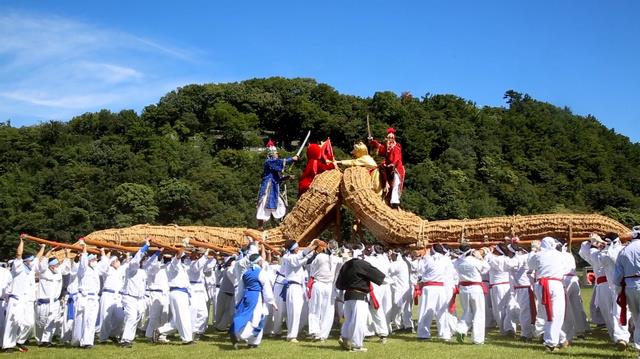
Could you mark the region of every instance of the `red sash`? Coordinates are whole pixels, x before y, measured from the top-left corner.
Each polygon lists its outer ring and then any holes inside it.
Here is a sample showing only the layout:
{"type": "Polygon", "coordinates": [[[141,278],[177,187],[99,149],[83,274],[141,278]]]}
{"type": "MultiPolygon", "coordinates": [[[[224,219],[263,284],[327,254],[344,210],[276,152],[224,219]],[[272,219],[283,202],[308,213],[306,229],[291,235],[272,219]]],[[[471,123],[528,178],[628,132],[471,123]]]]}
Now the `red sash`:
{"type": "Polygon", "coordinates": [[[536,306],[534,293],[531,286],[525,286],[515,286],[514,289],[524,289],[524,288],[528,289],[528,295],[530,308],[531,324],[535,324],[535,322],[537,314],[537,310],[536,306]]]}
{"type": "Polygon", "coordinates": [[[380,305],[376,297],[375,296],[373,288],[373,286],[370,282],[369,287],[369,292],[371,300],[371,303],[376,310],[379,309],[380,305]]]}
{"type": "Polygon", "coordinates": [[[542,287],[542,295],[541,302],[545,308],[547,315],[547,320],[552,322],[553,317],[552,312],[553,308],[553,304],[551,298],[551,292],[549,286],[549,281],[553,280],[562,282],[562,280],[558,278],[548,277],[538,279],[539,283],[542,287]]]}
{"type": "Polygon", "coordinates": [[[414,305],[418,305],[418,299],[422,294],[422,289],[426,286],[444,286],[444,283],[442,282],[426,281],[428,282],[423,282],[419,283],[416,285],[414,287],[413,297],[414,305]]]}
{"type": "Polygon", "coordinates": [[[607,281],[607,277],[605,276],[601,276],[596,278],[596,284],[606,283],[607,281]]]}
{"type": "Polygon", "coordinates": [[[459,292],[459,291],[458,287],[453,287],[453,293],[451,298],[449,302],[448,310],[450,314],[454,314],[456,311],[456,299],[459,292]]]}
{"type": "Polygon", "coordinates": [[[315,280],[314,277],[310,277],[306,284],[307,294],[308,299],[310,299],[311,298],[312,290],[315,280]]]}
{"type": "Polygon", "coordinates": [[[464,286],[468,286],[477,285],[482,287],[483,292],[485,295],[488,294],[488,287],[485,282],[481,282],[465,281],[461,281],[460,280],[459,285],[464,286]]]}
{"type": "Polygon", "coordinates": [[[421,296],[422,292],[422,288],[420,284],[416,284],[414,287],[413,294],[413,299],[414,305],[418,305],[418,298],[421,296]]]}
{"type": "Polygon", "coordinates": [[[625,278],[640,278],[640,274],[636,274],[638,275],[624,276],[620,284],[621,290],[615,302],[620,306],[621,311],[620,312],[620,316],[619,320],[621,325],[627,325],[627,304],[626,291],[625,293],[626,287],[626,283],[625,278]]]}

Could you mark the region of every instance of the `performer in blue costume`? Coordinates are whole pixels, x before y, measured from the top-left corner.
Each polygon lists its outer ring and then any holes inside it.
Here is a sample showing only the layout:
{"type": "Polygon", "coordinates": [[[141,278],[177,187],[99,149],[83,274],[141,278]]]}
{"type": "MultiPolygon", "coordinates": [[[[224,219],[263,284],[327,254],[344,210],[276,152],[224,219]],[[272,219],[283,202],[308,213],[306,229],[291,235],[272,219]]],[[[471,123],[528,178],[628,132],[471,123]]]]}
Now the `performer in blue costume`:
{"type": "Polygon", "coordinates": [[[264,222],[269,220],[272,216],[276,219],[282,218],[286,212],[286,205],[284,200],[280,194],[280,185],[286,178],[283,174],[285,167],[293,162],[298,160],[298,156],[295,156],[279,160],[277,150],[272,140],[268,140],[267,149],[268,157],[263,166],[263,177],[258,197],[257,213],[256,217],[258,221],[258,230],[264,230],[264,222]]]}
{"type": "Polygon", "coordinates": [[[262,270],[261,265],[263,263],[262,258],[259,254],[255,253],[249,256],[249,260],[251,265],[242,275],[242,281],[239,283],[238,292],[243,294],[239,302],[236,306],[234,315],[229,332],[234,348],[239,349],[239,341],[247,341],[249,348],[256,348],[260,343],[263,335],[265,319],[269,312],[267,305],[271,306],[272,310],[277,310],[274,299],[272,289],[267,272],[262,270]]]}

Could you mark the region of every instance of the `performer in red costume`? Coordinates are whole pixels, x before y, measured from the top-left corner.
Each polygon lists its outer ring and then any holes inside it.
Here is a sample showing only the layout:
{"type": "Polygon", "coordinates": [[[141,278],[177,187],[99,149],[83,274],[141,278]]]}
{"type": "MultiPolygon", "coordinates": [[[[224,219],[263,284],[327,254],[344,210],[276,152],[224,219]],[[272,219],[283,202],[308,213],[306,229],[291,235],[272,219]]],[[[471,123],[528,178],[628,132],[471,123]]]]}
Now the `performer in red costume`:
{"type": "Polygon", "coordinates": [[[301,197],[303,193],[308,190],[315,176],[325,171],[330,170],[335,168],[334,164],[326,162],[334,160],[331,143],[329,139],[328,140],[320,145],[312,143],[307,147],[307,165],[299,181],[298,193],[298,197],[301,197]]]}
{"type": "Polygon", "coordinates": [[[384,160],[380,165],[381,181],[382,187],[386,189],[385,196],[385,201],[394,209],[398,208],[400,203],[400,197],[402,190],[405,175],[405,171],[402,160],[402,152],[401,145],[396,142],[395,132],[395,128],[387,128],[386,144],[380,143],[371,137],[369,139],[371,144],[377,151],[380,156],[384,156],[384,160]]]}

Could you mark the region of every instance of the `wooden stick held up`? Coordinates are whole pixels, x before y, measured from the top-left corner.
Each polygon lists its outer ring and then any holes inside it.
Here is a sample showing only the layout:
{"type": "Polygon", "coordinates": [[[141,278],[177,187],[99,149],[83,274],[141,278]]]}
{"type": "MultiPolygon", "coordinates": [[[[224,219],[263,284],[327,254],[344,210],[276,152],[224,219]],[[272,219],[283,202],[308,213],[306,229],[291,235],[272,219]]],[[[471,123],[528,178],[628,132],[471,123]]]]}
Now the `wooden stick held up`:
{"type": "Polygon", "coordinates": [[[255,241],[262,244],[268,249],[272,251],[274,253],[280,254],[280,250],[277,248],[267,243],[262,239],[262,235],[258,232],[251,230],[246,230],[242,232],[244,233],[243,234],[250,237],[255,241]]]}
{"type": "Polygon", "coordinates": [[[189,238],[188,243],[193,246],[196,247],[205,248],[229,255],[233,255],[237,253],[236,252],[230,249],[225,248],[214,245],[210,243],[204,242],[199,241],[192,238],[189,238]]]}
{"type": "MultiPolygon", "coordinates": [[[[83,250],[82,246],[48,240],[22,233],[20,236],[21,238],[29,240],[33,242],[47,245],[53,247],[64,248],[73,250],[78,252],[82,252],[83,250]]],[[[100,251],[92,248],[87,248],[87,252],[94,254],[100,254],[100,251]]]]}

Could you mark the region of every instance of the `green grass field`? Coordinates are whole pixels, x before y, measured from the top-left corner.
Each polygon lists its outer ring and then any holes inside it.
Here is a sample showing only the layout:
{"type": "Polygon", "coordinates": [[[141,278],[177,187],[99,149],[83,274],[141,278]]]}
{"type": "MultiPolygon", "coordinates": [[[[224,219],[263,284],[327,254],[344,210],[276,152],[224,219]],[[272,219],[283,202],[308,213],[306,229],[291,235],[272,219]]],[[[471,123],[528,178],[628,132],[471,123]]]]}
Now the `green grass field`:
{"type": "MultiPolygon", "coordinates": [[[[487,332],[486,344],[480,346],[469,344],[445,343],[436,339],[429,341],[417,341],[414,334],[392,334],[387,344],[383,345],[374,340],[365,342],[368,353],[350,353],[342,351],[335,338],[330,339],[324,343],[316,343],[303,339],[298,343],[289,343],[281,339],[265,338],[259,348],[234,350],[225,334],[217,333],[209,333],[206,338],[194,345],[184,346],[178,344],[152,345],[140,340],[130,349],[124,349],[112,344],[98,345],[89,351],[76,348],[57,348],[41,349],[31,345],[29,353],[19,354],[3,354],[7,357],[17,355],[33,358],[85,358],[90,357],[99,359],[129,357],[133,359],[152,358],[184,358],[207,357],[241,358],[245,357],[260,358],[343,358],[352,357],[401,358],[434,357],[439,359],[448,358],[510,358],[514,359],[547,357],[552,356],[571,358],[636,358],[636,352],[630,349],[625,352],[617,352],[607,340],[605,330],[594,330],[592,335],[583,340],[576,340],[572,347],[553,353],[545,353],[542,344],[520,342],[510,338],[500,337],[495,330],[487,332]]],[[[583,297],[586,305],[592,293],[591,289],[583,289],[583,297]]]]}

